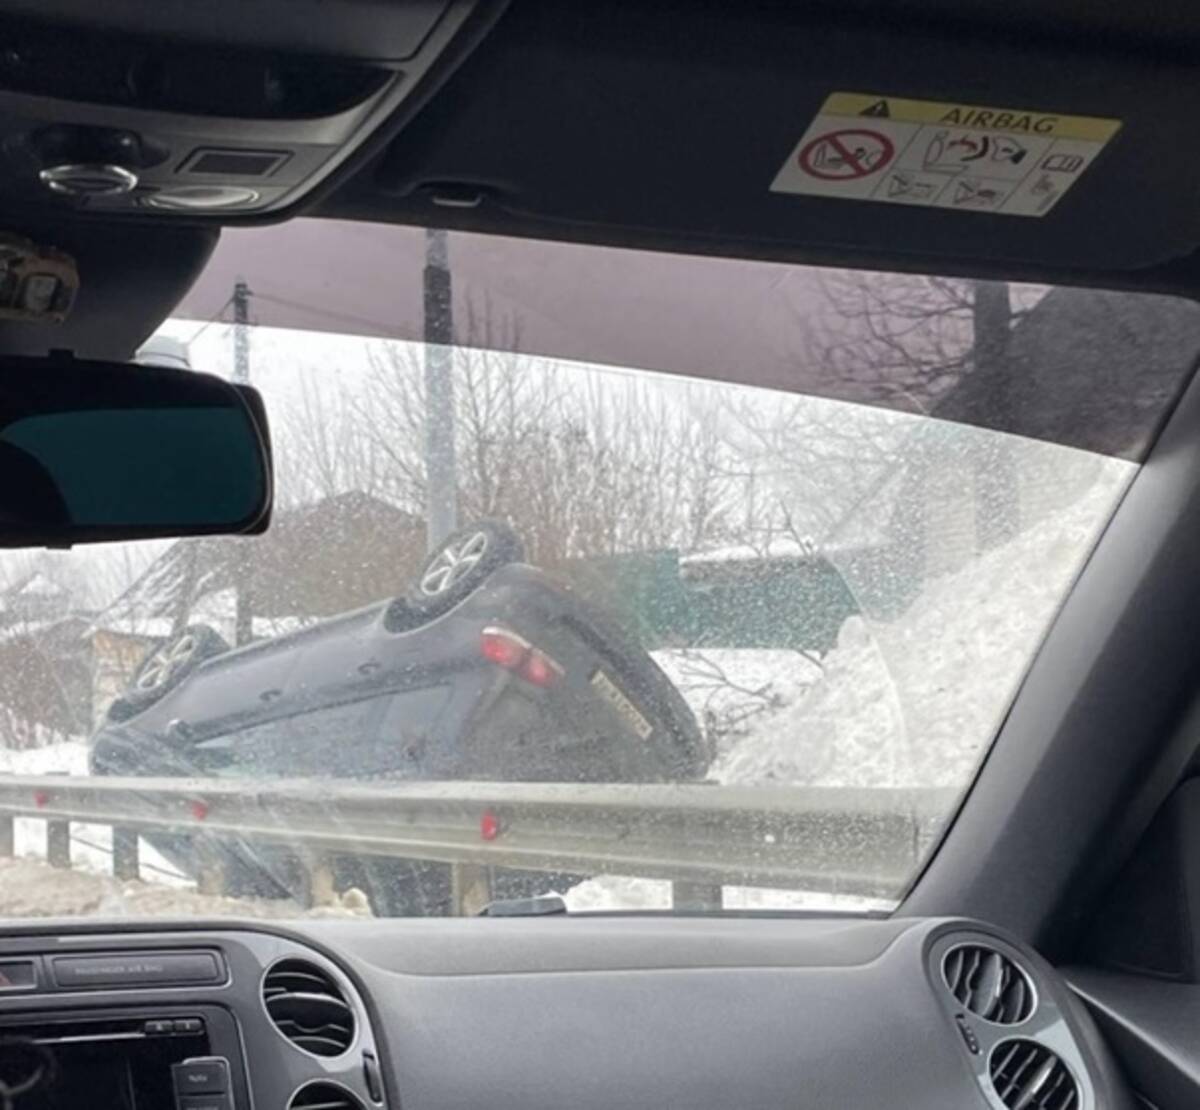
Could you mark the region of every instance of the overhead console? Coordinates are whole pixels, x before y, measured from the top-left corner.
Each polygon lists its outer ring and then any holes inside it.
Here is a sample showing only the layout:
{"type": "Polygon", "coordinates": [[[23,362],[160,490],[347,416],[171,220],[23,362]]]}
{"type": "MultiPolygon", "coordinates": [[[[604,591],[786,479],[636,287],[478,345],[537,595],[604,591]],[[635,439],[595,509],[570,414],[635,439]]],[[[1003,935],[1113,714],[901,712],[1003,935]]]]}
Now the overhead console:
{"type": "Polygon", "coordinates": [[[494,5],[468,0],[402,0],[396,3],[259,0],[250,5],[231,0],[205,5],[88,4],[59,0],[35,5],[10,0],[0,5],[0,200],[11,209],[67,209],[151,219],[277,216],[297,204],[351,159],[387,135],[469,48],[494,5]],[[104,28],[91,23],[102,12],[104,28]]]}

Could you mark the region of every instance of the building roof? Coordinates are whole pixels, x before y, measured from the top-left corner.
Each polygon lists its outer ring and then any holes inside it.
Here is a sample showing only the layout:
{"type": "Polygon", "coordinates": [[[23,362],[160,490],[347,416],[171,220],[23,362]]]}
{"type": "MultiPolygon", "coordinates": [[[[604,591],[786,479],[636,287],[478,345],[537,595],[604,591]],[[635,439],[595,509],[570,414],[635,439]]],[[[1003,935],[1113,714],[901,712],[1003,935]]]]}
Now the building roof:
{"type": "Polygon", "coordinates": [[[228,616],[236,588],[247,587],[255,617],[277,627],[299,618],[321,617],[345,611],[400,592],[424,551],[424,525],[418,518],[380,499],[355,491],[276,513],[271,529],[262,536],[181,540],[171,545],[126,591],[96,617],[92,627],[137,635],[162,636],[187,617],[220,625],[228,616]]]}

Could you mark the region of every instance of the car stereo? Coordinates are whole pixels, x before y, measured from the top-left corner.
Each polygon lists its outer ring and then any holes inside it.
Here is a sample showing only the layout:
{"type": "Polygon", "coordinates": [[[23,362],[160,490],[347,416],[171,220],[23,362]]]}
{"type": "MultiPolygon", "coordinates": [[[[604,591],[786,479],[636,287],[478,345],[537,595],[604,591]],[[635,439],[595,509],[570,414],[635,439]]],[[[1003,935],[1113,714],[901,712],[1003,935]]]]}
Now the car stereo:
{"type": "Polygon", "coordinates": [[[185,1009],[147,1009],[24,1015],[0,1023],[0,1101],[17,1110],[231,1110],[248,1106],[233,1017],[220,1007],[201,1006],[185,1009]]]}

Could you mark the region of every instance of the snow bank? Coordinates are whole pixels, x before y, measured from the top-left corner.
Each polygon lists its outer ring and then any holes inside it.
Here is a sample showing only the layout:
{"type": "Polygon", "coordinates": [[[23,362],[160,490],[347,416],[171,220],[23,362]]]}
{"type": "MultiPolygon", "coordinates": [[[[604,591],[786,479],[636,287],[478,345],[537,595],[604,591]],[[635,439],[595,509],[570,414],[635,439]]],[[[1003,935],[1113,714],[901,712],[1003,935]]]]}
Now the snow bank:
{"type": "Polygon", "coordinates": [[[39,747],[20,750],[0,749],[0,772],[26,775],[55,774],[79,775],[88,773],[88,746],[85,740],[73,740],[49,744],[39,747]]]}
{"type": "MultiPolygon", "coordinates": [[[[672,909],[671,884],[667,881],[608,875],[596,877],[578,884],[562,895],[570,912],[625,912],[668,911],[672,909]]],[[[725,886],[723,890],[722,905],[726,910],[821,911],[885,912],[894,907],[894,902],[848,895],[760,888],[725,886]]]]}
{"type": "Polygon", "coordinates": [[[289,901],[202,895],[193,889],[179,889],[140,882],[118,882],[111,877],[84,870],[56,870],[39,861],[24,859],[0,859],[0,918],[22,918],[87,915],[105,917],[136,916],[278,918],[318,917],[365,917],[371,915],[365,898],[359,891],[349,891],[334,904],[305,910],[289,901]]]}
{"type": "Polygon", "coordinates": [[[711,777],[723,783],[890,787],[962,787],[970,778],[999,727],[1018,686],[1058,608],[1090,552],[1128,473],[1128,468],[1114,463],[1071,508],[1043,521],[949,575],[930,581],[906,612],[891,624],[873,623],[857,615],[845,621],[836,648],[824,658],[822,678],[798,698],[774,712],[755,716],[748,734],[715,764],[711,777]]]}
{"type": "MultiPolygon", "coordinates": [[[[0,772],[25,775],[88,775],[88,743],[81,740],[70,740],[24,750],[0,749],[0,772]]],[[[71,852],[73,866],[99,874],[111,873],[111,827],[73,822],[71,828],[71,852]]],[[[19,817],[14,823],[15,852],[18,857],[44,858],[46,854],[46,826],[43,820],[19,817]]],[[[186,887],[190,882],[148,843],[142,839],[139,856],[147,878],[176,887],[186,887]]]]}

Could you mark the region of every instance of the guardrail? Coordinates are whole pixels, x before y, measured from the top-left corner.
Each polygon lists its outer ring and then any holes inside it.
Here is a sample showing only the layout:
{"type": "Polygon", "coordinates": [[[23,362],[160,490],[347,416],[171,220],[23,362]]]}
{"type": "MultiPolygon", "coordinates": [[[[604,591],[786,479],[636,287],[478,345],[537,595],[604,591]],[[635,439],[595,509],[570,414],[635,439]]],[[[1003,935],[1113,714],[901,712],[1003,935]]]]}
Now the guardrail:
{"type": "MultiPolygon", "coordinates": [[[[183,833],[215,848],[222,841],[288,845],[302,858],[310,878],[308,896],[318,897],[331,880],[330,859],[339,856],[369,856],[440,862],[453,867],[455,909],[473,913],[490,899],[490,873],[495,868],[633,876],[671,880],[676,908],[719,908],[722,886],[771,887],[888,898],[899,897],[953,809],[953,793],[941,790],[739,787],[702,784],[671,785],[547,784],[455,782],[366,785],[321,782],[0,775],[0,854],[12,854],[14,818],[31,817],[47,821],[47,859],[52,866],[70,867],[70,822],[112,826],[114,874],[123,879],[138,876],[138,834],[183,833]]],[[[202,889],[221,890],[218,850],[200,854],[214,863],[200,877],[202,889]]]]}

